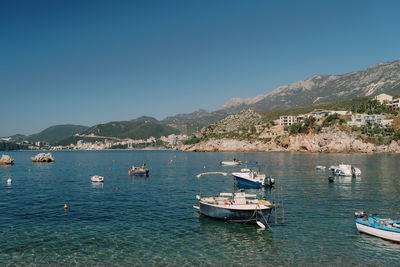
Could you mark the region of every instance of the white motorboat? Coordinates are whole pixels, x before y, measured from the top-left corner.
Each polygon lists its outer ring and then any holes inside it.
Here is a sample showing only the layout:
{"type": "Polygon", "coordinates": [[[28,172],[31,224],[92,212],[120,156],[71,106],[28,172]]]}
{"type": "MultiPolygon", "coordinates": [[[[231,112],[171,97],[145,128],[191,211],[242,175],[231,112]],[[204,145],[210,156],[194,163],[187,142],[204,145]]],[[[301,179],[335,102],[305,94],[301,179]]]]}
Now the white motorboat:
{"type": "Polygon", "coordinates": [[[355,212],[356,222],[356,226],[359,232],[361,232],[387,240],[394,242],[400,243],[400,221],[394,221],[390,219],[385,219],[369,216],[364,212],[355,212]]]}
{"type": "MultiPolygon", "coordinates": [[[[268,177],[264,174],[259,173],[259,171],[253,170],[249,168],[243,168],[239,171],[241,172],[236,172],[232,173],[238,183],[245,186],[256,187],[263,187],[267,186],[271,187],[274,186],[275,180],[274,178],[268,176],[268,177]]],[[[251,165],[259,167],[259,165],[255,164],[251,165]]]]}
{"type": "Polygon", "coordinates": [[[221,165],[230,166],[234,166],[241,165],[241,161],[236,159],[235,157],[232,161],[221,161],[220,163],[221,165]]]}
{"type": "Polygon", "coordinates": [[[103,177],[99,175],[95,175],[91,177],[91,181],[94,182],[102,182],[104,181],[104,177],[103,177]]]}
{"type": "MultiPolygon", "coordinates": [[[[201,214],[214,218],[233,222],[250,223],[257,223],[260,227],[265,228],[264,224],[268,224],[268,219],[271,211],[275,206],[275,204],[269,201],[262,199],[257,199],[256,194],[247,194],[242,190],[234,193],[221,193],[216,197],[202,197],[199,195],[196,196],[199,202],[199,206],[194,206],[194,208],[198,209],[201,214]]],[[[209,173],[203,173],[196,176],[199,178],[203,175],[210,174],[221,174],[226,176],[226,173],[216,172],[209,173]]]]}
{"type": "Polygon", "coordinates": [[[331,170],[334,175],[345,176],[357,176],[361,175],[361,171],[360,169],[348,164],[340,164],[337,166],[332,165],[329,169],[331,170]]]}

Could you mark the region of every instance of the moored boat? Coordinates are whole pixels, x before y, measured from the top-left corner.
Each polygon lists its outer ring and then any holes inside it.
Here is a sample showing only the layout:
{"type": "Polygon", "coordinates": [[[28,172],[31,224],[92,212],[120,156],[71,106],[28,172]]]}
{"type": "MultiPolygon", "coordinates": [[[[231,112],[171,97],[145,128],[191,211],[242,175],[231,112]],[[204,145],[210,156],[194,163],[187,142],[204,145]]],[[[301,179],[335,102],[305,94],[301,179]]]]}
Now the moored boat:
{"type": "Polygon", "coordinates": [[[365,212],[355,212],[356,222],[356,226],[359,232],[361,232],[384,239],[390,241],[400,243],[400,221],[396,221],[389,219],[375,217],[367,215],[365,212]]]}
{"type": "Polygon", "coordinates": [[[320,170],[324,170],[327,168],[325,166],[321,165],[317,165],[316,164],[315,169],[320,170]]]}
{"type": "MultiPolygon", "coordinates": [[[[246,194],[242,189],[234,193],[220,193],[219,196],[213,197],[202,197],[198,195],[195,197],[199,200],[199,205],[194,207],[203,215],[217,219],[234,222],[247,223],[257,223],[260,227],[265,228],[264,224],[268,225],[268,221],[271,211],[275,206],[275,204],[269,201],[262,199],[257,199],[256,194],[246,194]]],[[[226,173],[214,173],[207,173],[199,174],[197,177],[207,174],[221,174],[226,175],[226,173]]]]}
{"type": "Polygon", "coordinates": [[[91,177],[91,181],[94,182],[104,182],[104,177],[103,177],[99,175],[95,175],[91,177]]]}
{"type": "Polygon", "coordinates": [[[342,176],[357,176],[361,175],[361,171],[360,169],[348,164],[340,164],[337,166],[332,165],[329,169],[332,171],[332,174],[342,176]]]}
{"type": "MultiPolygon", "coordinates": [[[[253,170],[249,168],[244,168],[239,171],[241,172],[235,172],[231,174],[235,177],[238,184],[251,187],[267,187],[265,186],[273,187],[275,183],[275,179],[272,177],[268,176],[268,177],[264,174],[259,173],[259,171],[253,170]]],[[[259,165],[253,164],[253,166],[255,166],[259,167],[259,165]]]]}
{"type": "Polygon", "coordinates": [[[132,176],[145,176],[147,177],[149,173],[149,169],[147,167],[146,169],[146,164],[143,164],[142,167],[139,167],[133,166],[129,169],[128,174],[132,176]]]}
{"type": "Polygon", "coordinates": [[[232,161],[221,161],[220,163],[221,165],[230,166],[234,166],[241,165],[241,161],[236,159],[235,157],[232,161]]]}

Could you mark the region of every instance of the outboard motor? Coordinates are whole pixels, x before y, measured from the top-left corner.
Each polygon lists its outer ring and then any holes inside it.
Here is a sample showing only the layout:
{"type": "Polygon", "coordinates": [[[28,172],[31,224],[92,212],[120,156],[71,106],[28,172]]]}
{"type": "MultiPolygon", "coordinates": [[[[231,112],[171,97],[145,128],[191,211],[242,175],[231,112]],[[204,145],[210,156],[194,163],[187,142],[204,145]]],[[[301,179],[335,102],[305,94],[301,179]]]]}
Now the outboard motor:
{"type": "Polygon", "coordinates": [[[273,187],[275,183],[275,179],[271,177],[267,177],[265,181],[265,186],[273,187]]]}
{"type": "Polygon", "coordinates": [[[368,217],[367,213],[364,211],[357,211],[359,212],[355,212],[355,218],[364,218],[368,217]]]}
{"type": "Polygon", "coordinates": [[[354,178],[356,176],[356,172],[354,167],[352,165],[351,168],[351,173],[354,178]]]}

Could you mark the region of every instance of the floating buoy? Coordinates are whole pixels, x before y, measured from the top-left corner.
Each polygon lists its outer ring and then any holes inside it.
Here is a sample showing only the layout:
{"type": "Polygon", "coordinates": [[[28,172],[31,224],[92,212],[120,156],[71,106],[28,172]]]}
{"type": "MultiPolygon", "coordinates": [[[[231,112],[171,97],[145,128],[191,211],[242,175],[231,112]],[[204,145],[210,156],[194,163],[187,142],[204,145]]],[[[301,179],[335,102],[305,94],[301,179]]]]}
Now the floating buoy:
{"type": "Polygon", "coordinates": [[[81,163],[78,163],[78,167],[82,166],[81,165],[81,163]]]}
{"type": "Polygon", "coordinates": [[[28,169],[29,174],[31,171],[31,169],[28,169]]]}
{"type": "Polygon", "coordinates": [[[111,171],[111,168],[109,168],[109,171],[111,171]]]}
{"type": "Polygon", "coordinates": [[[68,208],[68,206],[65,202],[64,209],[67,210],[68,208]]]}
{"type": "Polygon", "coordinates": [[[170,164],[170,162],[168,162],[168,167],[170,164]]]}
{"type": "Polygon", "coordinates": [[[11,185],[12,181],[11,177],[9,177],[7,181],[7,184],[10,185],[11,185]]]}
{"type": "Polygon", "coordinates": [[[116,191],[119,191],[119,189],[120,188],[116,187],[116,191]]]}

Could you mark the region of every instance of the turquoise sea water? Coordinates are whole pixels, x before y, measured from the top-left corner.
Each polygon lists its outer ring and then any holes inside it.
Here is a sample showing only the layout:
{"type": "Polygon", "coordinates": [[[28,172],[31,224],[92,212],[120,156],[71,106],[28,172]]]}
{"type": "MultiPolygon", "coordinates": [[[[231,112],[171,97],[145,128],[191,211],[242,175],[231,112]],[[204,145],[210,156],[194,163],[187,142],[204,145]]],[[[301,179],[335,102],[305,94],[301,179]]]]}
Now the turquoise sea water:
{"type": "MultiPolygon", "coordinates": [[[[78,152],[52,152],[57,162],[49,164],[35,164],[29,160],[36,152],[8,152],[17,162],[13,167],[0,167],[0,265],[106,265],[175,266],[210,265],[223,266],[242,265],[251,266],[284,265],[397,265],[400,261],[400,245],[358,233],[354,223],[354,212],[363,209],[382,216],[400,219],[400,154],[362,155],[283,153],[186,153],[175,151],[104,151],[96,152],[82,151],[78,152]],[[255,225],[247,225],[223,222],[201,216],[191,207],[197,203],[195,197],[199,192],[199,182],[194,175],[206,171],[234,171],[236,167],[221,167],[218,162],[234,158],[246,161],[258,161],[266,166],[267,173],[277,177],[277,186],[284,201],[284,211],[285,223],[274,224],[274,217],[270,221],[273,230],[261,230],[255,225]],[[360,178],[339,178],[333,183],[328,183],[329,172],[315,171],[315,165],[331,165],[346,161],[358,167],[364,172],[360,178]],[[128,169],[132,163],[140,164],[144,161],[150,169],[150,177],[133,178],[128,175],[128,169]],[[94,174],[103,175],[105,179],[104,184],[93,184],[89,177],[94,174]],[[11,187],[6,184],[9,175],[13,180],[11,187]],[[63,207],[66,202],[69,207],[66,213],[63,207]]],[[[212,195],[222,192],[231,192],[234,186],[232,177],[211,176],[201,180],[202,195],[212,195]]],[[[272,194],[268,190],[248,190],[261,196],[272,194]]]]}

